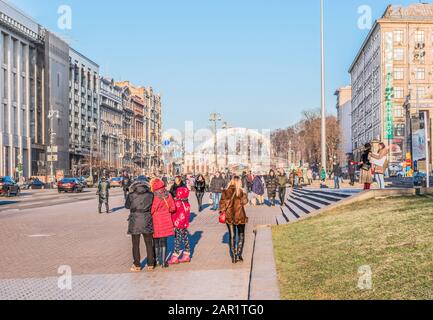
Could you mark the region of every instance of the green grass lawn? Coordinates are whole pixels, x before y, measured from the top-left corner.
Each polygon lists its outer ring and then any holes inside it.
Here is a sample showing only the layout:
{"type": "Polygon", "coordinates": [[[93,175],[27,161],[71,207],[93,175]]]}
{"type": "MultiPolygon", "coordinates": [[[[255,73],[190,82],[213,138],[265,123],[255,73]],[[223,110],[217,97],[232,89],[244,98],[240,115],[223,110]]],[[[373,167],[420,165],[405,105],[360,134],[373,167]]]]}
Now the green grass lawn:
{"type": "Polygon", "coordinates": [[[368,201],[347,206],[329,212],[291,225],[274,227],[273,236],[278,274],[282,299],[320,300],[325,299],[351,300],[355,299],[433,299],[433,196],[423,197],[402,197],[368,201]],[[359,275],[358,271],[361,266],[370,266],[372,271],[372,290],[362,290],[358,288],[359,275]]]}

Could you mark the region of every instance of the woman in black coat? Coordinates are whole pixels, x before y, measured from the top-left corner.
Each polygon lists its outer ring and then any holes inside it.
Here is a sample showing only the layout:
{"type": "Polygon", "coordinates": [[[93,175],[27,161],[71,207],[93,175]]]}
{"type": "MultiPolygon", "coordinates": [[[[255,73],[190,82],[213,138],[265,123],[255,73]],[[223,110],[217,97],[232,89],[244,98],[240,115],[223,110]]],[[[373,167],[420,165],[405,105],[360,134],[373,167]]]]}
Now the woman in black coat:
{"type": "Polygon", "coordinates": [[[269,176],[266,179],[266,184],[270,206],[275,206],[275,202],[277,190],[279,185],[278,177],[276,175],[274,170],[270,170],[269,176]]]}
{"type": "Polygon", "coordinates": [[[196,180],[194,185],[197,199],[199,207],[199,212],[202,212],[203,208],[202,207],[203,201],[203,197],[206,191],[206,182],[204,177],[202,176],[204,175],[199,175],[196,180]]]}
{"type": "Polygon", "coordinates": [[[176,198],[176,193],[177,189],[182,187],[186,187],[186,185],[184,181],[181,176],[177,176],[175,179],[174,183],[170,189],[170,191],[169,191],[173,198],[176,198]]]}
{"type": "Polygon", "coordinates": [[[141,235],[143,235],[147,252],[148,270],[153,270],[155,267],[154,246],[153,239],[153,221],[151,212],[154,195],[150,190],[150,186],[146,183],[137,183],[131,186],[131,190],[126,199],[125,208],[130,210],[130,214],[128,220],[128,233],[132,238],[132,247],[134,263],[131,269],[132,272],[140,272],[141,270],[140,243],[141,235]]]}

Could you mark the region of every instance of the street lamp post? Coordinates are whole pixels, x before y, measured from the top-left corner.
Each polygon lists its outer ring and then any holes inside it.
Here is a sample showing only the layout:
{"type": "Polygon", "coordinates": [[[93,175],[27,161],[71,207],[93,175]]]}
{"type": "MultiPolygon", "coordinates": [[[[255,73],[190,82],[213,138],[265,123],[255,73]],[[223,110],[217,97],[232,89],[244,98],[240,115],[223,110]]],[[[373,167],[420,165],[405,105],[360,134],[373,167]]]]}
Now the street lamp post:
{"type": "Polygon", "coordinates": [[[326,138],[326,112],[325,89],[325,63],[324,40],[324,0],[320,0],[321,8],[321,28],[320,26],[321,32],[321,155],[322,167],[327,171],[327,161],[326,138]]]}
{"type": "MultiPolygon", "coordinates": [[[[90,159],[90,176],[93,180],[93,163],[92,165],[93,158],[92,160],[93,152],[93,133],[91,130],[90,135],[90,155],[89,153],[90,159]]],[[[97,128],[95,123],[91,122],[87,122],[87,127],[90,129],[95,129],[97,128]]]]}
{"type": "Polygon", "coordinates": [[[219,171],[218,164],[218,149],[217,142],[218,144],[217,137],[217,122],[222,121],[222,119],[221,114],[217,113],[211,113],[209,121],[214,123],[214,143],[215,161],[215,170],[218,171],[219,171]]]}
{"type": "Polygon", "coordinates": [[[225,137],[226,135],[225,150],[225,162],[227,168],[229,164],[229,153],[228,136],[228,131],[231,127],[229,126],[228,122],[224,122],[222,127],[226,132],[225,137]]]}
{"type": "Polygon", "coordinates": [[[55,144],[55,140],[56,134],[54,131],[54,118],[58,119],[60,118],[60,114],[58,110],[53,110],[51,105],[48,115],[48,119],[50,120],[50,128],[49,132],[50,138],[50,182],[54,182],[54,151],[53,149],[55,144]]]}

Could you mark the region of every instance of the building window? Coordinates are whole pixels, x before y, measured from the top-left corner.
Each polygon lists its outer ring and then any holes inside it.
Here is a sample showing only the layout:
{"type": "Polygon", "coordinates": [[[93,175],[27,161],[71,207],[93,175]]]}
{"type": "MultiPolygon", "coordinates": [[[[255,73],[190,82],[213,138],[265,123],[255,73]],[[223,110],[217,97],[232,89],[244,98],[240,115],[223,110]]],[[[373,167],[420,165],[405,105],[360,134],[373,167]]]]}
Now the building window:
{"type": "Polygon", "coordinates": [[[415,74],[415,79],[418,80],[425,80],[425,69],[423,68],[417,68],[415,74]]]}
{"type": "Polygon", "coordinates": [[[394,135],[398,137],[403,137],[405,134],[405,125],[403,124],[397,124],[396,126],[395,124],[394,131],[394,135]]]}
{"type": "Polygon", "coordinates": [[[415,42],[418,43],[424,43],[425,41],[425,36],[424,31],[416,31],[415,34],[415,42]]]}
{"type": "Polygon", "coordinates": [[[416,89],[417,94],[417,98],[421,99],[425,98],[426,92],[425,87],[417,87],[417,91],[416,89]]]}
{"type": "Polygon", "coordinates": [[[403,108],[401,106],[397,106],[396,108],[395,106],[394,113],[395,117],[403,117],[403,108]]]}
{"type": "Polygon", "coordinates": [[[404,98],[404,89],[401,87],[398,87],[394,88],[394,98],[396,99],[400,99],[404,98]]]}
{"type": "Polygon", "coordinates": [[[404,49],[400,48],[394,50],[394,60],[397,61],[403,61],[404,59],[404,49]]]}
{"type": "Polygon", "coordinates": [[[404,69],[402,68],[395,68],[394,71],[394,79],[397,80],[403,80],[404,78],[404,69]]]}
{"type": "Polygon", "coordinates": [[[398,43],[402,43],[403,41],[403,31],[399,30],[398,30],[394,32],[394,41],[398,43]]]}

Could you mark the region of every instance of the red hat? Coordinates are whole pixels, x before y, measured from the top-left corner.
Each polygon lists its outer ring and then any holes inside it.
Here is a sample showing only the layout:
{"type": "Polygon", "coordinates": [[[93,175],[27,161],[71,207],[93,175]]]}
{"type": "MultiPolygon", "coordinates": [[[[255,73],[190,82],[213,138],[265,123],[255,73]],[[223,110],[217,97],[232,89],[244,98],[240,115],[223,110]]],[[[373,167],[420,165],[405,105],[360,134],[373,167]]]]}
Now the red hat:
{"type": "Polygon", "coordinates": [[[165,188],[165,186],[164,182],[160,179],[157,178],[157,179],[152,180],[151,183],[151,187],[152,191],[155,191],[160,190],[165,188]]]}

